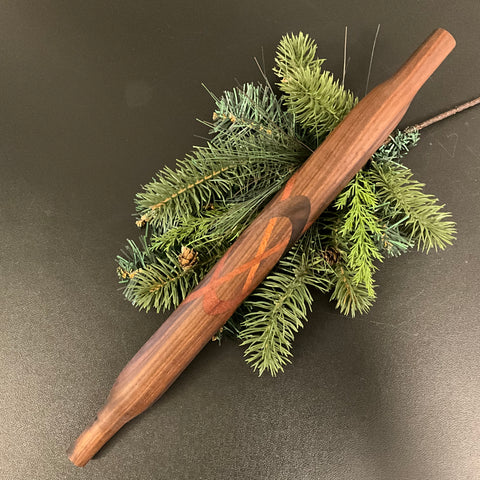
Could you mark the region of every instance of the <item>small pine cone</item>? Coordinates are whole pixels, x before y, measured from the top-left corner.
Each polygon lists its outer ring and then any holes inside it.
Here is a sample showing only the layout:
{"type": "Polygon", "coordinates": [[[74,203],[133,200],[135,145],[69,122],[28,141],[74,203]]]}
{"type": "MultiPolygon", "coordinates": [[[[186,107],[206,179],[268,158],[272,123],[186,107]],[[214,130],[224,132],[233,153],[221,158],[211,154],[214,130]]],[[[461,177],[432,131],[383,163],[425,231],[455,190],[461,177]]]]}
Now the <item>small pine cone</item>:
{"type": "Polygon", "coordinates": [[[117,273],[120,278],[125,279],[127,278],[128,274],[128,272],[121,267],[119,267],[121,266],[117,267],[117,273]]]}
{"type": "Polygon", "coordinates": [[[140,269],[136,269],[136,270],[129,272],[128,271],[128,275],[130,279],[134,278],[137,273],[139,273],[140,269]]]}
{"type": "Polygon", "coordinates": [[[128,271],[119,266],[117,269],[117,274],[118,274],[120,278],[125,279],[129,278],[130,279],[134,278],[136,274],[141,270],[139,269],[137,269],[133,271],[128,271]]]}
{"type": "Polygon", "coordinates": [[[331,266],[337,264],[341,257],[341,253],[336,249],[335,248],[330,246],[326,250],[322,251],[322,255],[326,262],[331,266]]]}
{"type": "Polygon", "coordinates": [[[136,225],[140,228],[141,228],[151,219],[146,215],[142,215],[140,219],[136,221],[136,225]]]}
{"type": "Polygon", "coordinates": [[[178,257],[178,260],[181,267],[184,271],[191,269],[198,261],[198,253],[192,249],[182,246],[181,252],[178,257]]]}

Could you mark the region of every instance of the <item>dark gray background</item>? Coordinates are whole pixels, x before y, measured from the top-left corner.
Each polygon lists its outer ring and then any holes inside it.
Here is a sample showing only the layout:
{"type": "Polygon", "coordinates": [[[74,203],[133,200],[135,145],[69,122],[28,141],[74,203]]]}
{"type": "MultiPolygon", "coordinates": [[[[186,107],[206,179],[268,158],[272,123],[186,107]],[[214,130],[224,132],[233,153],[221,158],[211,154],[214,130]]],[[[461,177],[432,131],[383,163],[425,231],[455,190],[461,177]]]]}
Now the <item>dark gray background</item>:
{"type": "Polygon", "coordinates": [[[269,70],[275,46],[284,32],[304,30],[318,40],[320,56],[328,58],[327,68],[341,75],[344,26],[349,26],[347,86],[363,95],[371,47],[377,23],[381,24],[370,85],[386,80],[435,27],[443,26],[457,38],[457,48],[421,90],[402,123],[405,127],[479,94],[480,3],[476,0],[446,1],[248,1],[171,2],[167,1],[0,1],[1,322],[0,478],[9,480],[96,479],[414,479],[451,480],[480,478],[479,419],[479,249],[480,109],[470,111],[428,129],[406,162],[453,213],[458,225],[458,242],[444,252],[425,255],[413,253],[385,262],[378,274],[378,300],[370,313],[353,320],[339,315],[323,296],[316,299],[310,321],[295,341],[294,362],[279,378],[257,377],[246,365],[236,343],[209,344],[156,406],[127,425],[84,470],[70,465],[64,450],[94,417],[119,372],[165,317],[141,313],[125,302],[118,289],[114,259],[127,237],[135,237],[133,197],[158,169],[183,156],[206,130],[194,118],[210,119],[213,104],[201,85],[202,81],[217,94],[239,82],[261,80],[252,57],[264,55],[269,70]]]}

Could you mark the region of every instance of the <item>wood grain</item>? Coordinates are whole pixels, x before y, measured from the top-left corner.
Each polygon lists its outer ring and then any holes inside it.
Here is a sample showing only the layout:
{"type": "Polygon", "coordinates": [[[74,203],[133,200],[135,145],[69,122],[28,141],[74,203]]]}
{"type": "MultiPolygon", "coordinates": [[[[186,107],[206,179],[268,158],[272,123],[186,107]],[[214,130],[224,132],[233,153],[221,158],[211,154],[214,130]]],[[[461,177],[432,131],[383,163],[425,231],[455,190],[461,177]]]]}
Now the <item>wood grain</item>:
{"type": "Polygon", "coordinates": [[[285,186],[230,248],[204,279],[189,295],[124,368],[117,379],[104,406],[93,423],[80,436],[69,450],[69,458],[76,466],[84,466],[107,441],[127,422],[145,410],[162,395],[242,302],[259,284],[287,250],[310,226],[367,161],[399,123],[415,94],[455,46],[454,38],[443,29],[438,29],[421,45],[393,77],[374,89],[358,104],[291,178],[285,186]]]}

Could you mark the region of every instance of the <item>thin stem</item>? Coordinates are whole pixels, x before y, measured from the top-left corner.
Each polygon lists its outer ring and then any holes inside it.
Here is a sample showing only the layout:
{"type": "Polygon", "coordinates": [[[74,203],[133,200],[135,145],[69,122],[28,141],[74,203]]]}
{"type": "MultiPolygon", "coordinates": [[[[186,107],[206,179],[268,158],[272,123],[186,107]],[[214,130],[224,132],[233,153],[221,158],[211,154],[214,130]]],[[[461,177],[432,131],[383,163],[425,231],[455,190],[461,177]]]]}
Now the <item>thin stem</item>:
{"type": "Polygon", "coordinates": [[[345,26],[344,46],[343,63],[343,69],[342,82],[342,86],[344,86],[345,79],[346,73],[347,52],[347,42],[348,28],[349,27],[345,26]]]}
{"type": "Polygon", "coordinates": [[[435,116],[420,123],[406,128],[405,131],[410,132],[415,130],[418,131],[433,124],[445,119],[467,109],[480,104],[480,96],[474,99],[464,103],[440,114],[435,116]]]}
{"type": "Polygon", "coordinates": [[[373,44],[371,54],[368,72],[365,91],[365,96],[367,95],[371,71],[373,60],[375,48],[378,36],[380,29],[380,24],[378,24],[373,44]]]}

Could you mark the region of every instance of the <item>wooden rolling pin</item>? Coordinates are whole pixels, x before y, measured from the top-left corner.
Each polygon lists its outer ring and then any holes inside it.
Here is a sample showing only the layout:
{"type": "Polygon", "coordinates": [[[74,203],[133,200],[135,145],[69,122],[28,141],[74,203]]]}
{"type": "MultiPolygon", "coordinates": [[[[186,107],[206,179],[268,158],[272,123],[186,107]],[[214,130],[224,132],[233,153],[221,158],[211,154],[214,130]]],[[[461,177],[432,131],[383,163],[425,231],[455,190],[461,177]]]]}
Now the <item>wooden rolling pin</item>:
{"type": "Polygon", "coordinates": [[[393,77],[377,87],[361,100],[292,177],[275,197],[229,249],[203,280],[188,296],[123,369],[115,383],[104,406],[93,422],[69,448],[69,458],[76,466],[84,466],[111,437],[127,422],[145,410],[161,396],[250,293],[255,289],[286,251],[309,227],[362,167],[398,124],[416,93],[455,46],[455,39],[444,29],[436,29],[393,77]]]}

